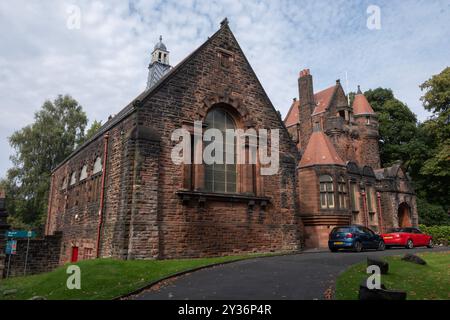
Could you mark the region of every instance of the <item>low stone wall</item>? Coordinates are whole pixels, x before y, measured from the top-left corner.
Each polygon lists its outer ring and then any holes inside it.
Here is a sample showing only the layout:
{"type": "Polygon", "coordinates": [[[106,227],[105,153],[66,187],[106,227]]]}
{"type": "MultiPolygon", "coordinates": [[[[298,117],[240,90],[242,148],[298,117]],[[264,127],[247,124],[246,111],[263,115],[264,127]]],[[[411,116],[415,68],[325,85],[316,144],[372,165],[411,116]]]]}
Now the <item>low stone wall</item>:
{"type": "MultiPolygon", "coordinates": [[[[29,246],[27,267],[26,274],[29,275],[52,271],[54,269],[59,266],[59,260],[61,249],[61,245],[62,233],[55,233],[54,235],[46,236],[42,239],[34,239],[30,240],[29,246]]],[[[24,271],[27,248],[27,239],[21,239],[17,241],[17,254],[11,256],[9,271],[9,277],[22,276],[24,275],[24,271]]],[[[5,265],[4,276],[6,276],[8,261],[8,255],[6,258],[5,265]]]]}

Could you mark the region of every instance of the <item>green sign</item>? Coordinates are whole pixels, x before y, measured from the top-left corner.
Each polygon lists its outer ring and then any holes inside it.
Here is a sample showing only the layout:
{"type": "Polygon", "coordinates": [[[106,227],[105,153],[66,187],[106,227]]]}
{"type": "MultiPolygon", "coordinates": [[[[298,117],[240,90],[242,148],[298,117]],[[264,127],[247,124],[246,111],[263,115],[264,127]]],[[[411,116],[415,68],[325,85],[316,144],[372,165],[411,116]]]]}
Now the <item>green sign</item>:
{"type": "Polygon", "coordinates": [[[36,232],[32,231],[21,230],[19,231],[7,231],[6,233],[6,237],[9,238],[19,239],[22,238],[35,238],[36,236],[36,232]]]}

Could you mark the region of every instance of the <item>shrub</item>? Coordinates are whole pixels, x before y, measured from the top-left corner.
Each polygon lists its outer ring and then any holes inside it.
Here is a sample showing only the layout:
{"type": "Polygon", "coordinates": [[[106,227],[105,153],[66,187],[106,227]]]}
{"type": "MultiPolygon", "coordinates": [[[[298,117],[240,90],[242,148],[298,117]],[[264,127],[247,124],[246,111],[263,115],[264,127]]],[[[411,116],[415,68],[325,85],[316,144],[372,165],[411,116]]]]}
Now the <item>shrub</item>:
{"type": "Polygon", "coordinates": [[[449,225],[450,221],[447,211],[440,205],[428,203],[427,201],[419,197],[417,199],[417,206],[419,217],[419,223],[430,226],[439,225],[449,225]]]}
{"type": "Polygon", "coordinates": [[[430,226],[420,225],[420,230],[425,233],[431,235],[435,244],[438,244],[447,246],[450,242],[450,226],[430,226]]]}

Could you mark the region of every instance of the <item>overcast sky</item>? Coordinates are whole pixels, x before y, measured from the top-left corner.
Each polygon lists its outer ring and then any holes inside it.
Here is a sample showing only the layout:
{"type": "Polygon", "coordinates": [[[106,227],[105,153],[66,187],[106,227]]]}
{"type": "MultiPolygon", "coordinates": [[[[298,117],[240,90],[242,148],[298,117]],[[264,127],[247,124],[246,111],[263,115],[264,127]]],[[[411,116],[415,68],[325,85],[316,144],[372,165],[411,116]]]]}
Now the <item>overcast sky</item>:
{"type": "Polygon", "coordinates": [[[316,91],[332,85],[339,77],[346,89],[346,72],[350,91],[360,84],[364,90],[381,86],[391,88],[399,99],[407,103],[421,121],[429,116],[421,106],[419,84],[450,65],[450,1],[374,1],[324,1],[271,1],[229,0],[225,1],[193,0],[158,1],[154,0],[112,1],[42,1],[16,0],[0,2],[0,178],[10,166],[9,156],[13,151],[8,144],[8,137],[16,130],[32,122],[34,114],[46,99],[53,99],[59,94],[69,93],[82,105],[90,120],[105,120],[111,114],[116,113],[145,89],[150,53],[161,34],[170,53],[171,64],[175,65],[202,43],[217,30],[222,19],[228,17],[231,28],[276,108],[285,116],[293,98],[298,96],[297,79],[299,70],[310,67],[316,91]],[[373,11],[366,12],[370,4],[380,7],[381,29],[367,28],[367,22],[373,11]],[[74,5],[80,9],[80,24],[78,28],[74,5]]]}

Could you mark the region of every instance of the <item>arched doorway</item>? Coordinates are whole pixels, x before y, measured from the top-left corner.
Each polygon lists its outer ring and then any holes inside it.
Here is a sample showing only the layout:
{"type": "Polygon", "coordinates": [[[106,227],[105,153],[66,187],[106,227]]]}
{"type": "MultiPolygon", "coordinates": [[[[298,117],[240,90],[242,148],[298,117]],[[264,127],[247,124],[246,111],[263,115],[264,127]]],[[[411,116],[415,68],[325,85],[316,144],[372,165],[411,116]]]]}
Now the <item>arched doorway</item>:
{"type": "Polygon", "coordinates": [[[398,226],[401,227],[410,227],[412,226],[411,221],[411,213],[410,206],[406,203],[401,203],[398,209],[398,226]]]}

